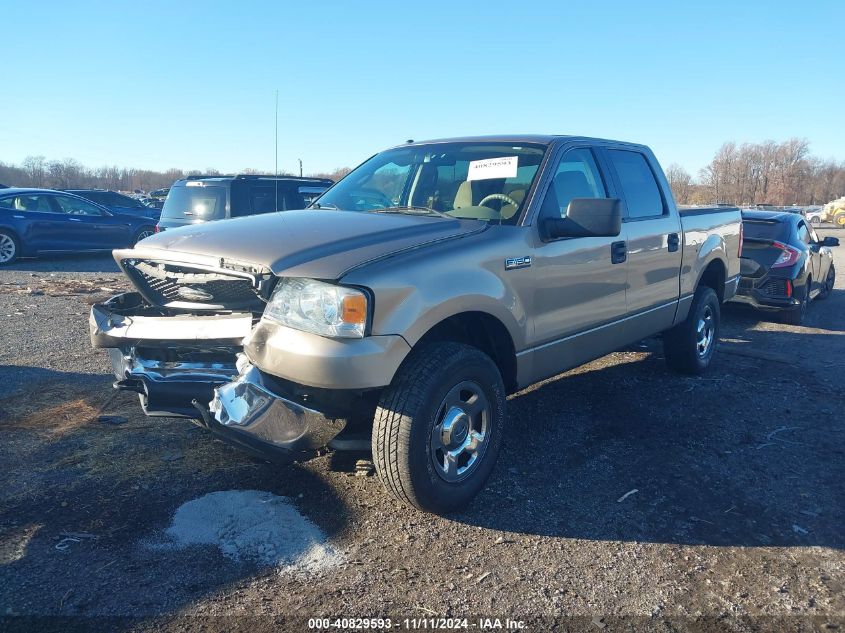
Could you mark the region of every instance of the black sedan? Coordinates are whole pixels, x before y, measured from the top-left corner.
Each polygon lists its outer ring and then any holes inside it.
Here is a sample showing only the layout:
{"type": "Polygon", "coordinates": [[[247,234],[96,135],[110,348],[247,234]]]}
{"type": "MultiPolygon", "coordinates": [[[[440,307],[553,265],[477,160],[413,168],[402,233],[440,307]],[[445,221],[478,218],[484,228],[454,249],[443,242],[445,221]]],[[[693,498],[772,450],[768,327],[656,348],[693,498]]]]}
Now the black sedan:
{"type": "Polygon", "coordinates": [[[784,322],[797,325],[802,322],[809,302],[815,299],[824,299],[832,292],[835,280],[835,271],[831,247],[840,245],[837,237],[819,239],[812,225],[801,215],[784,212],[760,211],[743,211],[743,239],[739,288],[734,300],[749,304],[760,310],[778,312],[784,322]]]}

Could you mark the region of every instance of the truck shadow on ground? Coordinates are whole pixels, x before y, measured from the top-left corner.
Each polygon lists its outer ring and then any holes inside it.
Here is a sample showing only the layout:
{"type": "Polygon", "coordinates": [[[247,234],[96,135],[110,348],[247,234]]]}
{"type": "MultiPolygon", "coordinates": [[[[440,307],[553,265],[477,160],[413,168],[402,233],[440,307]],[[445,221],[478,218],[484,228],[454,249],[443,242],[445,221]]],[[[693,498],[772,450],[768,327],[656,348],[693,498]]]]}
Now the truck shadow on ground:
{"type": "Polygon", "coordinates": [[[742,314],[745,321],[733,322],[729,313],[723,333],[732,336],[732,342],[722,341],[716,367],[705,377],[682,377],[666,370],[659,341],[651,341],[573,371],[514,397],[509,402],[509,427],[496,470],[488,486],[466,512],[455,517],[458,521],[499,530],[570,538],[734,546],[809,546],[845,547],[841,526],[845,520],[845,428],[841,414],[845,401],[836,372],[845,351],[840,316],[832,329],[813,333],[794,331],[755,331],[755,314],[742,314]]]}
{"type": "Polygon", "coordinates": [[[147,543],[167,543],[162,532],[182,503],[222,490],[261,490],[296,500],[303,497],[321,502],[310,504],[306,514],[329,538],[339,534],[347,524],[347,508],[333,489],[311,471],[295,466],[282,469],[250,458],[213,438],[204,430],[185,420],[145,418],[132,395],[111,391],[107,376],[91,389],[89,376],[42,370],[40,386],[25,397],[0,398],[0,431],[5,436],[0,448],[0,603],[12,613],[65,614],[136,614],[173,611],[216,590],[228,591],[239,582],[278,572],[247,561],[235,562],[211,546],[193,546],[186,549],[146,547],[147,543]],[[84,535],[57,548],[68,533],[84,535]],[[110,421],[99,420],[100,415],[113,416],[110,421]]]}

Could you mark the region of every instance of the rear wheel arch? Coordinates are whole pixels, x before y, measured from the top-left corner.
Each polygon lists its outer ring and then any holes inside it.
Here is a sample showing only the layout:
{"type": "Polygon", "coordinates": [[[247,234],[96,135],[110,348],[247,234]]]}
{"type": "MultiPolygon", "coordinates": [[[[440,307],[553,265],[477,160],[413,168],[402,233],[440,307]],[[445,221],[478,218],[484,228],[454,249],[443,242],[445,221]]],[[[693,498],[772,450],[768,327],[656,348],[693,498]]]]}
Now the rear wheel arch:
{"type": "Polygon", "coordinates": [[[697,289],[702,286],[706,286],[712,288],[716,293],[720,303],[724,301],[724,296],[726,276],[726,269],[724,264],[721,259],[715,259],[709,262],[700,276],[695,287],[697,289]]]}

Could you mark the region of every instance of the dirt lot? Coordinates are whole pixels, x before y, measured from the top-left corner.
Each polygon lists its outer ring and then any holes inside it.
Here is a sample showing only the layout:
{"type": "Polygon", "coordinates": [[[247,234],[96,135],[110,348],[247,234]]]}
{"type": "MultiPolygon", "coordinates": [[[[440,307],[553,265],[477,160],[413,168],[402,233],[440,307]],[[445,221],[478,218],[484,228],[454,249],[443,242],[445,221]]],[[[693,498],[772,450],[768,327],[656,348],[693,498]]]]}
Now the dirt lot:
{"type": "Polygon", "coordinates": [[[845,246],[836,253],[840,279],[831,298],[811,305],[805,327],[781,326],[737,305],[725,307],[718,365],[706,378],[679,377],[666,371],[658,342],[652,341],[609,356],[511,397],[509,434],[490,484],[467,511],[448,518],[421,515],[392,502],[374,477],[354,476],[352,460],[329,454],[303,465],[282,468],[251,459],[185,421],[144,418],[132,395],[113,393],[106,355],[90,350],[87,338],[88,304],[125,285],[108,257],[23,262],[0,271],[0,320],[4,341],[0,355],[0,573],[0,629],[91,627],[128,630],[307,629],[308,617],[468,617],[496,617],[527,621],[530,630],[730,629],[737,630],[843,630],[845,626],[845,406],[845,246]],[[213,545],[156,548],[181,505],[215,491],[255,490],[287,497],[298,511],[322,531],[336,555],[330,567],[286,570],[251,559],[235,560],[213,545]],[[125,416],[123,424],[99,420],[100,415],[125,416]]]}

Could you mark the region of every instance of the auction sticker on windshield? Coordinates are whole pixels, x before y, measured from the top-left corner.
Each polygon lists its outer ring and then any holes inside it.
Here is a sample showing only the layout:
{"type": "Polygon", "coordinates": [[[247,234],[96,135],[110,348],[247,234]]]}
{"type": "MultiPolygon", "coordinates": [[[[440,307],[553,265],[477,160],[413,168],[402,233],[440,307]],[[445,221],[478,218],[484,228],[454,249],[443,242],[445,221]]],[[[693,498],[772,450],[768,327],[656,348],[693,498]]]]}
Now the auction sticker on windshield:
{"type": "Polygon", "coordinates": [[[467,181],[501,178],[511,178],[516,177],[518,166],[518,156],[496,158],[472,161],[469,161],[467,181]]]}

